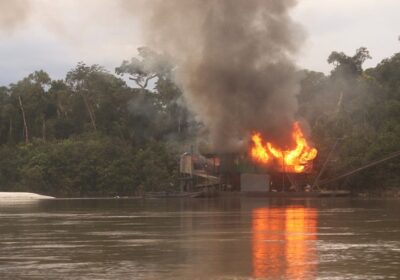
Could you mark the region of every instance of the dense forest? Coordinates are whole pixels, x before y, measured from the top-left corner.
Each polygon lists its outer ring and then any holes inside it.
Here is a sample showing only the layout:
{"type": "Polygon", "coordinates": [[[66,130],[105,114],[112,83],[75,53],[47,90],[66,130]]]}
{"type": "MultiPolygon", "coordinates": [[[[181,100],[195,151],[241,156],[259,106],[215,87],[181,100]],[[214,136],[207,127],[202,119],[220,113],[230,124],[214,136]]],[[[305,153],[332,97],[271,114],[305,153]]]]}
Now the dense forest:
{"type": "MultiPolygon", "coordinates": [[[[122,63],[112,74],[99,65],[88,65],[81,63],[67,73],[64,80],[52,80],[45,71],[36,71],[19,81],[6,87],[0,87],[0,191],[29,191],[61,196],[85,196],[96,195],[107,196],[115,194],[132,195],[145,191],[174,190],[178,188],[178,155],[193,143],[199,126],[185,107],[182,93],[172,79],[174,68],[165,58],[146,48],[140,48],[138,56],[122,63]]],[[[335,51],[327,58],[334,68],[329,75],[305,70],[301,71],[301,90],[298,96],[299,116],[309,123],[313,141],[320,152],[315,164],[317,170],[322,166],[334,146],[334,156],[328,161],[324,177],[330,177],[400,150],[400,53],[382,61],[374,68],[363,70],[362,65],[370,57],[367,49],[360,47],[352,57],[335,51]]],[[[336,183],[356,190],[400,186],[400,160],[394,159],[336,183]]]]}
{"type": "Polygon", "coordinates": [[[67,73],[64,80],[52,80],[46,72],[39,70],[14,84],[0,88],[0,190],[30,191],[61,196],[79,196],[125,194],[130,195],[144,191],[156,191],[177,188],[178,157],[182,144],[191,137],[187,110],[180,106],[181,93],[170,78],[172,68],[154,53],[142,47],[139,51],[139,57],[122,63],[116,70],[119,76],[111,74],[99,65],[90,66],[80,63],[73,69],[67,73]]]}
{"type": "MultiPolygon", "coordinates": [[[[392,154],[400,150],[400,53],[395,54],[391,57],[383,60],[374,68],[363,70],[362,66],[365,61],[371,58],[367,48],[359,48],[353,56],[349,56],[343,53],[332,52],[327,61],[334,66],[329,76],[319,73],[306,71],[302,83],[301,93],[298,98],[300,108],[298,113],[307,120],[310,125],[314,141],[320,152],[316,162],[316,166],[319,170],[328,157],[329,153],[334,154],[327,162],[327,167],[323,177],[332,177],[363,166],[392,154]]],[[[340,181],[333,182],[333,185],[349,188],[357,192],[387,188],[396,188],[400,186],[400,158],[395,158],[357,173],[340,181]]]]}

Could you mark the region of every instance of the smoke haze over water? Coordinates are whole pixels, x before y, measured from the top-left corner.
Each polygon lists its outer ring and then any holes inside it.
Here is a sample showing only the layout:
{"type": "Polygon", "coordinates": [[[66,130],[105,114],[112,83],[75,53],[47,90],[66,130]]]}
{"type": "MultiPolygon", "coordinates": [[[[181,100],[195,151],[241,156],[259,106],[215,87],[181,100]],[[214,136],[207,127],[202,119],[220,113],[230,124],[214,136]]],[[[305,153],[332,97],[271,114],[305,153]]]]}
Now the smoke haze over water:
{"type": "MultiPolygon", "coordinates": [[[[296,0],[173,0],[169,1],[153,0],[144,2],[140,10],[140,14],[147,39],[147,44],[154,49],[165,53],[173,58],[177,66],[176,80],[183,89],[187,103],[200,121],[205,124],[209,132],[211,145],[218,151],[224,152],[237,150],[252,131],[257,130],[263,132],[268,137],[281,142],[289,139],[289,135],[297,108],[295,95],[298,91],[298,76],[292,59],[304,38],[302,29],[292,21],[289,12],[296,4],[296,0]]],[[[129,7],[130,1],[122,2],[129,7]]],[[[130,9],[135,10],[132,4],[130,9]]]]}

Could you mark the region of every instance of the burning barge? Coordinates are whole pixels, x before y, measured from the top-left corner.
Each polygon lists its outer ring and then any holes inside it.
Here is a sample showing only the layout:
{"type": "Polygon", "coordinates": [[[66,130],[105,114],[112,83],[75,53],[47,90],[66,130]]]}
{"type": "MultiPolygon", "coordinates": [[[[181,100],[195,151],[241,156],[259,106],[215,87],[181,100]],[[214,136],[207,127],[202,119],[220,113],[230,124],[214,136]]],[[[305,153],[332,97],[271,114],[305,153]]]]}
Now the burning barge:
{"type": "Polygon", "coordinates": [[[222,193],[228,194],[236,192],[248,196],[279,197],[334,197],[349,196],[351,192],[344,190],[321,190],[313,186],[312,181],[316,173],[300,173],[282,172],[271,170],[263,170],[263,169],[251,164],[245,156],[233,154],[217,155],[203,155],[190,153],[186,153],[181,156],[180,162],[181,184],[181,193],[192,193],[195,195],[186,195],[189,197],[209,197],[216,196],[222,193]]]}
{"type": "Polygon", "coordinates": [[[252,134],[251,141],[247,153],[226,154],[204,153],[184,153],[180,159],[181,191],[186,193],[195,192],[200,192],[205,196],[212,196],[218,194],[235,192],[249,196],[284,197],[333,197],[350,195],[350,191],[340,190],[321,190],[318,186],[316,173],[313,168],[313,161],[317,155],[317,150],[309,145],[299,125],[296,121],[293,126],[292,136],[294,144],[292,148],[282,149],[263,139],[261,134],[256,132],[252,134]]]}

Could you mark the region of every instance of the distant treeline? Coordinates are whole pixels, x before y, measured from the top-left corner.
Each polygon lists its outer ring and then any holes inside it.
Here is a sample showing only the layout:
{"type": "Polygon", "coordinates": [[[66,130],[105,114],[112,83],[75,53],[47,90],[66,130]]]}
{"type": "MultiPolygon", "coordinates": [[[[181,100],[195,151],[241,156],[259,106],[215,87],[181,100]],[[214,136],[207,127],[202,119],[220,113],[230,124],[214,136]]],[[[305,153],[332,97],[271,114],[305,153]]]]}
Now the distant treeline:
{"type": "MultiPolygon", "coordinates": [[[[184,143],[191,143],[199,126],[185,108],[182,93],[172,80],[174,67],[159,55],[146,48],[140,48],[138,57],[122,63],[116,70],[116,76],[97,65],[90,66],[80,63],[61,80],[52,80],[46,72],[40,70],[7,87],[0,87],[0,191],[22,190],[62,196],[119,195],[131,195],[145,191],[169,190],[178,189],[178,157],[184,143]]],[[[301,91],[298,96],[299,110],[298,117],[306,120],[310,126],[311,138],[319,151],[319,157],[315,164],[316,171],[321,167],[336,141],[338,145],[322,177],[330,177],[382,157],[400,149],[400,53],[384,60],[374,68],[363,70],[362,63],[370,57],[366,48],[360,48],[353,57],[334,51],[327,60],[335,66],[330,75],[305,70],[301,71],[301,91]]],[[[335,184],[358,188],[400,186],[400,161],[396,159],[365,171],[335,184]]]]}
{"type": "Polygon", "coordinates": [[[158,61],[156,54],[146,49],[140,49],[140,59],[125,61],[116,70],[120,77],[110,73],[98,65],[87,66],[82,62],[68,72],[64,80],[52,80],[45,71],[36,71],[20,81],[7,87],[0,87],[0,191],[33,191],[61,196],[76,196],[125,194],[130,195],[144,191],[170,190],[178,188],[177,173],[180,145],[190,138],[188,114],[181,101],[181,92],[170,79],[171,69],[169,65],[158,61]],[[121,76],[126,75],[132,81],[130,86],[121,76]],[[159,63],[150,63],[150,59],[159,63]]]}

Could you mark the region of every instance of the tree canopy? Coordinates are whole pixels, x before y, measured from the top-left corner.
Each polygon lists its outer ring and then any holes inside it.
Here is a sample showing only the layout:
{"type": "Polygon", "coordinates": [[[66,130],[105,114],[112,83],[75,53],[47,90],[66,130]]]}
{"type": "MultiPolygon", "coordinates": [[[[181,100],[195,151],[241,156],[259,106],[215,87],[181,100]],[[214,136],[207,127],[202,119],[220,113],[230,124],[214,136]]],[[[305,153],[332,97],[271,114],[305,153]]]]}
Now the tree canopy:
{"type": "MultiPolygon", "coordinates": [[[[68,72],[64,80],[52,80],[46,72],[39,70],[10,86],[0,88],[0,151],[3,155],[0,160],[0,190],[31,190],[62,195],[87,195],[95,193],[103,195],[109,195],[114,192],[130,194],[143,190],[171,189],[177,187],[176,171],[179,152],[179,144],[172,145],[170,139],[177,141],[185,141],[187,135],[187,110],[178,104],[182,94],[167,73],[173,69],[158,65],[158,55],[142,47],[139,52],[143,68],[134,68],[132,65],[123,70],[137,80],[136,87],[131,87],[120,77],[110,73],[98,65],[87,65],[81,61],[68,72]],[[158,76],[153,90],[140,83],[154,75],[158,76]],[[150,68],[143,66],[153,64],[150,68]]],[[[131,62],[140,61],[134,57],[131,62]]],[[[121,70],[127,62],[123,62],[121,70]]]]}

